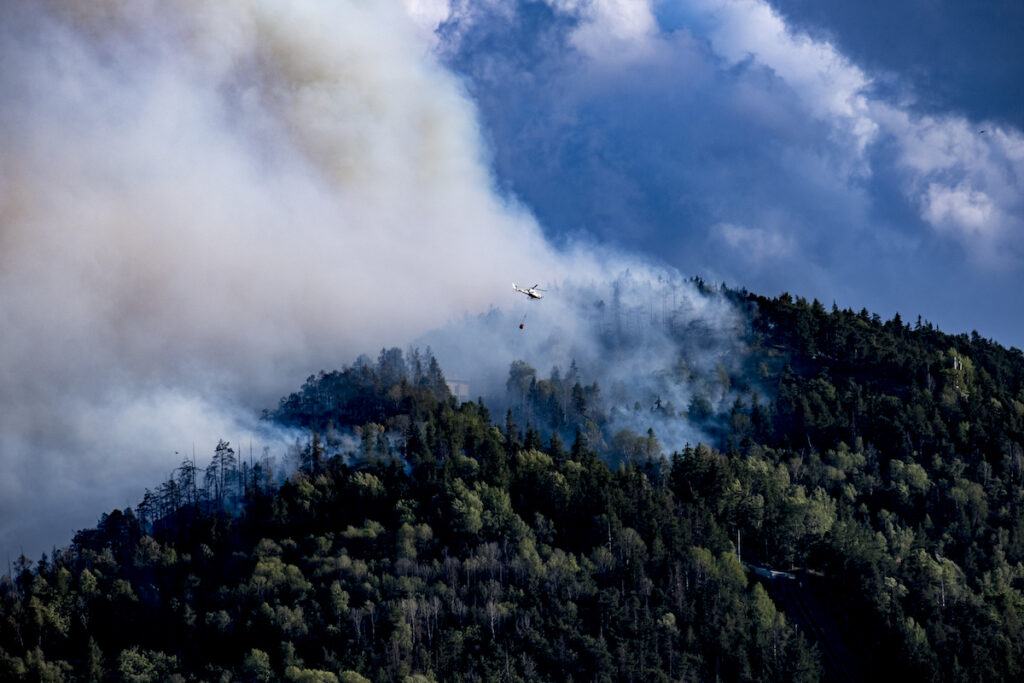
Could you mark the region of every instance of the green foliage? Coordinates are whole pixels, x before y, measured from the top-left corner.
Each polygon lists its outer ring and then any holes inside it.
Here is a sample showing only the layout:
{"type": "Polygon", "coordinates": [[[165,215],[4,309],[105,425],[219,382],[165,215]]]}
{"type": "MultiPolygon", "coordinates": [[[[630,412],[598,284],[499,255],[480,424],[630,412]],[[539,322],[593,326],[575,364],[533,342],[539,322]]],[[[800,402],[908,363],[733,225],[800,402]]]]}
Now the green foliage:
{"type": "Polygon", "coordinates": [[[354,671],[343,671],[339,677],[340,683],[371,683],[371,680],[354,671]]]}
{"type": "MultiPolygon", "coordinates": [[[[50,666],[82,679],[165,680],[177,676],[255,681],[452,680],[468,677],[537,680],[709,677],[758,677],[768,672],[753,615],[766,610],[713,518],[701,530],[684,521],[699,513],[699,502],[678,499],[666,484],[674,475],[652,469],[649,456],[614,472],[580,442],[568,451],[554,438],[547,449],[532,436],[513,451],[477,405],[444,403],[422,418],[438,428],[417,471],[372,458],[355,470],[336,457],[324,461],[321,473],[298,472],[276,492],[259,491],[239,517],[228,517],[214,504],[175,518],[174,526],[134,530],[117,519],[35,572],[25,570],[25,588],[4,588],[3,617],[16,627],[0,632],[6,670],[15,677],[40,676],[50,666]],[[125,561],[118,562],[110,545],[116,539],[125,561]]],[[[814,663],[814,653],[788,623],[770,625],[801,659],[814,663]]],[[[630,443],[649,447],[652,437],[631,436],[630,443]]],[[[705,448],[701,456],[715,461],[726,456],[705,448]]]]}
{"type": "Polygon", "coordinates": [[[543,379],[523,361],[513,365],[507,387],[514,404],[499,427],[482,405],[452,400],[433,356],[384,349],[377,360],[311,378],[267,417],[317,431],[294,449],[299,469],[277,488],[270,486],[269,467],[258,470],[222,441],[204,483],[189,460],[136,510],[114,511],[37,565],[22,557],[0,583],[0,679],[9,680],[433,681],[438,680],[815,680],[826,674],[865,679],[883,673],[915,680],[1020,680],[1024,670],[1024,356],[973,335],[948,336],[927,325],[910,326],[787,296],[769,299],[725,291],[751,317],[747,375],[719,366],[705,378],[682,368],[670,380],[693,385],[688,407],[640,406],[695,423],[715,440],[666,455],[654,433],[608,432],[607,399],[573,367],[543,379]],[[756,579],[753,565],[792,571],[795,578],[756,579]],[[344,431],[356,445],[343,454],[344,431]]]}
{"type": "Polygon", "coordinates": [[[268,683],[274,680],[274,672],[272,668],[269,655],[265,652],[254,647],[250,652],[245,655],[241,672],[244,680],[251,681],[255,683],[268,683]]]}
{"type": "Polygon", "coordinates": [[[177,658],[158,651],[142,650],[134,646],[125,650],[118,656],[117,665],[118,679],[130,683],[146,683],[159,680],[165,680],[178,666],[177,658]]]}
{"type": "Polygon", "coordinates": [[[300,391],[283,398],[275,411],[265,413],[265,417],[281,424],[310,428],[322,432],[332,424],[344,425],[384,424],[396,415],[407,414],[420,415],[431,411],[452,396],[439,366],[428,348],[425,354],[414,348],[407,359],[399,348],[382,349],[376,365],[364,356],[351,367],[338,371],[322,372],[308,378],[300,391]]]}
{"type": "Polygon", "coordinates": [[[855,626],[850,641],[865,652],[874,651],[896,665],[895,672],[915,678],[1009,680],[1019,677],[1024,644],[1015,638],[1024,612],[1005,606],[1022,604],[1024,547],[1014,541],[1024,529],[1024,489],[1022,485],[1024,426],[1017,403],[1024,387],[1024,355],[1017,349],[1005,349],[976,335],[947,336],[928,324],[904,325],[898,316],[885,323],[876,316],[833,308],[832,312],[786,296],[774,300],[751,296],[754,352],[784,370],[761,378],[777,383],[774,424],[749,435],[744,451],[748,463],[764,459],[786,467],[797,490],[782,494],[781,516],[774,517],[778,496],[764,492],[765,520],[759,524],[738,523],[747,548],[767,562],[810,564],[830,578],[824,584],[855,626]],[[992,583],[993,576],[1019,577],[992,583]]]}

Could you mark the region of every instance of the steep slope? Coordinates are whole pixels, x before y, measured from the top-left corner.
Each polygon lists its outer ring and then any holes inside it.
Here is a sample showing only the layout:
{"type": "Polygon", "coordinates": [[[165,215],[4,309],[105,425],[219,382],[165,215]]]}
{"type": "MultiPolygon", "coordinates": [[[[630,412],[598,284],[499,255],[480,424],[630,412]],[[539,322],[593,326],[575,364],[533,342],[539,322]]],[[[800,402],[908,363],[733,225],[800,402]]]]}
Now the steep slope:
{"type": "Polygon", "coordinates": [[[1024,356],[976,335],[947,335],[920,321],[915,326],[784,296],[772,298],[721,290],[745,314],[747,359],[723,369],[717,385],[690,380],[691,405],[619,406],[577,370],[541,379],[513,363],[507,387],[515,399],[497,426],[483,404],[454,400],[433,357],[391,349],[342,370],[313,376],[266,418],[310,431],[297,445],[288,478],[278,479],[272,462],[240,463],[229,443],[221,443],[204,473],[188,460],[134,510],[114,511],[38,564],[21,558],[0,589],[0,671],[11,680],[208,680],[225,676],[246,680],[393,680],[419,676],[436,680],[812,680],[824,675],[868,678],[880,671],[916,678],[1014,680],[1024,659],[1024,356]],[[658,424],[696,422],[711,441],[664,454],[656,434],[617,430],[616,410],[657,413],[658,424]],[[804,584],[798,592],[762,585],[739,561],[793,571],[804,584]]]}

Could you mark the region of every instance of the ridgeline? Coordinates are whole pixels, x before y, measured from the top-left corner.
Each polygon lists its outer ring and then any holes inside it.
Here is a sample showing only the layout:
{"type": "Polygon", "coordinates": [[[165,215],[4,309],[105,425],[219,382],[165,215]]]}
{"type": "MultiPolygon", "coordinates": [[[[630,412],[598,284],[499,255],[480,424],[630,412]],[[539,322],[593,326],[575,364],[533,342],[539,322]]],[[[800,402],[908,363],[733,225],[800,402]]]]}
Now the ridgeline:
{"type": "Polygon", "coordinates": [[[0,584],[0,679],[35,681],[479,681],[856,680],[883,675],[910,680],[1020,680],[1024,648],[1024,355],[976,335],[948,335],[919,320],[915,325],[789,297],[768,298],[721,289],[747,316],[746,367],[694,393],[688,406],[631,406],[699,426],[711,441],[664,453],[655,433],[609,432],[610,400],[575,367],[542,380],[526,363],[513,363],[509,376],[510,407],[496,422],[481,401],[457,402],[431,353],[384,350],[376,361],[317,375],[263,417],[278,424],[308,430],[286,477],[275,476],[272,462],[242,463],[229,443],[221,442],[205,470],[188,460],[134,509],[114,510],[47,558],[20,558],[0,584]]]}

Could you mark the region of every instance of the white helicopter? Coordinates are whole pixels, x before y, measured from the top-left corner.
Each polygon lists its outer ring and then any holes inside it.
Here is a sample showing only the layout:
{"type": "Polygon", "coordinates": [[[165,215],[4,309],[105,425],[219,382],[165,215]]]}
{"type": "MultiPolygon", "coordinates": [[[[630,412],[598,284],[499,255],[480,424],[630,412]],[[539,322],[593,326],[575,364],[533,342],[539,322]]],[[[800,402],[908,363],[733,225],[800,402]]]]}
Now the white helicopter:
{"type": "Polygon", "coordinates": [[[540,292],[545,291],[541,289],[540,290],[537,284],[532,287],[525,289],[517,287],[513,281],[513,289],[518,292],[522,293],[532,299],[540,299],[544,296],[540,292]]]}

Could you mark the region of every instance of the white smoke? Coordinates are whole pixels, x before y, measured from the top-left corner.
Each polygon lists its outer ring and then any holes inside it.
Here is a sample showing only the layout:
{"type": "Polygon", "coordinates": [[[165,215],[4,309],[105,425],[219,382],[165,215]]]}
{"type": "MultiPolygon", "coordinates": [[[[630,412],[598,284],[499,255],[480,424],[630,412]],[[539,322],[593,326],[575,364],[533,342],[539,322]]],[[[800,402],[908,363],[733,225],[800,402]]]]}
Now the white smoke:
{"type": "Polygon", "coordinates": [[[0,460],[0,549],[36,556],[113,507],[134,504],[145,486],[155,486],[197,443],[201,466],[220,437],[244,448],[254,431],[251,416],[297,386],[308,373],[345,364],[359,353],[404,342],[454,316],[479,311],[506,296],[512,276],[554,272],[558,259],[530,217],[495,194],[472,106],[455,79],[431,59],[429,41],[397,2],[145,1],[8,0],[0,6],[0,460]]]}
{"type": "MultiPolygon", "coordinates": [[[[546,290],[541,301],[514,294],[518,299],[480,316],[469,316],[424,336],[419,342],[433,350],[449,378],[469,383],[469,398],[483,397],[494,418],[517,401],[505,391],[511,363],[522,360],[536,371],[536,380],[547,379],[555,368],[563,380],[575,364],[582,387],[596,382],[601,392],[589,410],[602,413],[606,421],[605,434],[588,436],[607,440],[623,428],[642,435],[653,429],[666,454],[690,444],[708,443],[713,437],[686,414],[692,398],[707,399],[715,413],[727,413],[738,394],[731,388],[729,377],[747,377],[746,321],[734,305],[717,291],[706,292],[674,270],[643,262],[611,259],[603,263],[600,277],[537,283],[546,290]]],[[[533,424],[546,433],[550,425],[533,424]]]]}

